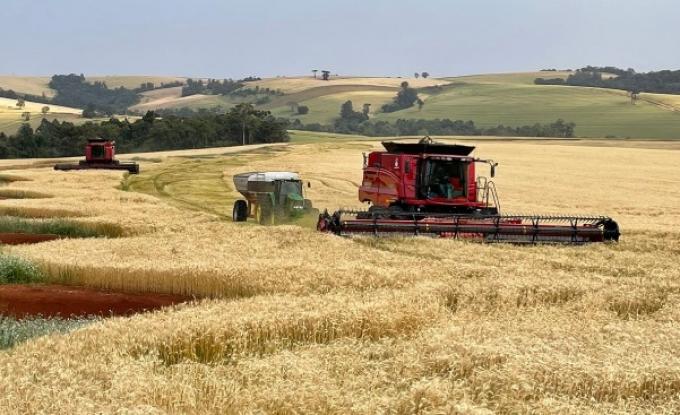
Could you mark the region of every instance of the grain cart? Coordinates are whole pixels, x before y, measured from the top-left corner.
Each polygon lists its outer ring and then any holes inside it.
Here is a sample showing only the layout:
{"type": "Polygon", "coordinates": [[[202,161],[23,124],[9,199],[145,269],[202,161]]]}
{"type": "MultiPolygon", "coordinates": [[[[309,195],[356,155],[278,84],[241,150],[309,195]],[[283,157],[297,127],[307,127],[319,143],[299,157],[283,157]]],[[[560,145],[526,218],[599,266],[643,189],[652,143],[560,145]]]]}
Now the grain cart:
{"type": "Polygon", "coordinates": [[[54,166],[54,170],[74,170],[97,169],[126,170],[132,174],[139,174],[139,165],[133,162],[127,163],[122,163],[115,159],[115,141],[101,138],[88,139],[85,149],[85,160],[80,160],[77,164],[65,163],[59,163],[54,166]]]}
{"type": "Polygon", "coordinates": [[[476,174],[476,164],[490,165],[490,176],[494,178],[497,163],[471,156],[474,146],[440,144],[426,137],[417,143],[382,142],[386,151],[375,151],[365,156],[362,183],[358,190],[359,201],[371,204],[369,210],[339,210],[331,214],[326,211],[319,218],[317,230],[342,235],[427,235],[439,237],[474,239],[490,242],[582,244],[592,242],[618,241],[620,234],[618,224],[608,216],[562,215],[514,215],[502,214],[494,182],[476,174]]]}
{"type": "Polygon", "coordinates": [[[311,200],[303,198],[303,185],[298,174],[290,172],[246,172],[234,176],[233,180],[237,191],[246,198],[235,201],[233,209],[233,222],[239,222],[246,221],[249,216],[256,219],[258,223],[271,225],[280,222],[302,217],[306,215],[318,215],[318,210],[312,208],[311,200]]]}

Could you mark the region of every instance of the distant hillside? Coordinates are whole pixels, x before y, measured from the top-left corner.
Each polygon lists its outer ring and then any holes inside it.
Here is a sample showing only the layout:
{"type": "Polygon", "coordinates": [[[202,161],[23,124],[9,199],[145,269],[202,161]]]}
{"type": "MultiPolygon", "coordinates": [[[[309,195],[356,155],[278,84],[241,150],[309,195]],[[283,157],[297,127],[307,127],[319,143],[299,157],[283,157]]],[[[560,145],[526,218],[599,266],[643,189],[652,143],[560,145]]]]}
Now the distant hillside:
{"type": "MultiPolygon", "coordinates": [[[[123,86],[131,90],[151,81],[156,89],[138,91],[139,101],[128,110],[142,114],[149,110],[213,109],[222,112],[241,102],[253,103],[257,109],[268,110],[276,116],[296,120],[305,125],[314,123],[330,125],[339,117],[341,105],[348,100],[352,101],[355,110],[361,111],[365,104],[369,104],[368,114],[371,121],[394,122],[399,119],[424,120],[443,118],[454,120],[473,121],[478,127],[487,128],[501,124],[512,127],[551,123],[558,119],[576,123],[575,135],[587,137],[680,138],[680,95],[641,93],[634,104],[624,90],[576,86],[534,85],[535,78],[565,79],[574,72],[560,71],[542,71],[538,72],[487,74],[443,78],[333,77],[328,82],[311,76],[297,77],[279,77],[244,82],[241,90],[250,94],[214,94],[204,93],[182,96],[182,87],[157,89],[160,84],[178,81],[185,82],[186,77],[125,76],[88,77],[86,81],[103,81],[111,88],[123,86]],[[387,113],[380,111],[383,105],[392,102],[404,81],[417,90],[422,105],[387,113]],[[298,107],[308,107],[307,114],[298,114],[298,107]],[[265,90],[278,93],[261,93],[265,90]]],[[[13,77],[1,76],[0,88],[50,96],[55,93],[46,86],[50,78],[13,77]]],[[[616,78],[616,74],[603,73],[603,79],[616,78]]]]}
{"type": "Polygon", "coordinates": [[[269,108],[277,115],[298,119],[305,124],[316,123],[328,124],[338,117],[342,103],[351,99],[355,108],[361,109],[363,103],[371,103],[370,119],[376,121],[380,120],[393,122],[399,119],[425,119],[448,118],[454,120],[470,120],[480,127],[491,127],[497,125],[518,126],[552,122],[560,118],[576,124],[575,135],[589,137],[680,138],[680,95],[640,94],[640,99],[633,104],[626,91],[586,87],[563,87],[547,85],[534,85],[534,78],[542,76],[567,78],[569,72],[533,72],[466,76],[431,80],[447,84],[441,88],[430,88],[420,91],[419,95],[424,102],[422,109],[415,107],[390,113],[379,113],[380,106],[391,101],[398,88],[381,90],[375,88],[379,83],[340,91],[329,86],[316,91],[308,97],[301,96],[298,104],[310,107],[307,115],[295,115],[289,106],[281,105],[269,108]]]}
{"type": "Polygon", "coordinates": [[[54,105],[47,105],[50,109],[44,114],[42,110],[47,104],[35,103],[26,101],[24,108],[16,107],[17,99],[0,98],[0,131],[9,134],[13,134],[26,120],[28,116],[28,123],[34,127],[40,124],[43,118],[50,120],[57,119],[64,121],[79,122],[83,120],[81,116],[82,110],[74,108],[54,105]]]}

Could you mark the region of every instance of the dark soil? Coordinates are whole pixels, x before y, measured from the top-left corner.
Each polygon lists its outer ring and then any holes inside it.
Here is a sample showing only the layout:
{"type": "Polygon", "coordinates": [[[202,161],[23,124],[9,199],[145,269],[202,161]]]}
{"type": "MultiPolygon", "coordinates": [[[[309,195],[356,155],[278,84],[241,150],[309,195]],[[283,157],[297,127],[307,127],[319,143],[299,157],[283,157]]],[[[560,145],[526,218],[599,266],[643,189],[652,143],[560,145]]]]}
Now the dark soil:
{"type": "Polygon", "coordinates": [[[21,244],[30,244],[54,240],[60,238],[60,235],[50,234],[42,234],[20,233],[0,233],[0,244],[16,245],[21,244]]]}
{"type": "Polygon", "coordinates": [[[130,294],[106,292],[80,287],[72,287],[56,285],[0,285],[0,315],[4,315],[19,318],[38,316],[46,317],[95,316],[107,317],[117,315],[130,315],[188,301],[190,298],[176,295],[154,294],[130,294]]]}

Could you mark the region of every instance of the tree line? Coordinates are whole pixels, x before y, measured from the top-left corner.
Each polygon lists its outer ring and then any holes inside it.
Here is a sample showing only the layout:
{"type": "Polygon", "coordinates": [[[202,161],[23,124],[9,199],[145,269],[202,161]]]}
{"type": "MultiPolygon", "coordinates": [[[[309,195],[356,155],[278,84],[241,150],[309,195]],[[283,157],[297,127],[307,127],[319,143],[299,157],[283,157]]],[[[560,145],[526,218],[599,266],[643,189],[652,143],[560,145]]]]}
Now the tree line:
{"type": "MultiPolygon", "coordinates": [[[[0,97],[30,101],[39,103],[60,105],[85,109],[84,116],[92,118],[96,113],[110,115],[126,112],[127,108],[139,102],[138,92],[142,92],[153,88],[153,83],[143,83],[138,89],[129,89],[122,87],[110,89],[105,82],[97,81],[93,83],[87,82],[84,75],[70,74],[66,75],[53,75],[48,85],[57,92],[53,98],[48,98],[45,94],[37,95],[18,93],[12,90],[4,90],[0,87],[0,97]]],[[[168,87],[175,86],[174,82],[169,84],[162,84],[162,87],[168,87]]]]}
{"type": "Polygon", "coordinates": [[[442,119],[399,119],[394,122],[369,120],[369,107],[364,105],[361,112],[354,110],[352,102],[347,100],[341,107],[340,115],[331,125],[324,125],[317,123],[304,124],[298,118],[292,121],[290,128],[303,130],[352,134],[359,134],[369,136],[396,136],[432,134],[430,135],[501,136],[532,137],[548,137],[569,138],[574,137],[576,124],[559,119],[554,122],[546,124],[539,123],[515,127],[500,125],[489,127],[477,127],[473,121],[442,119]]]}
{"type": "Polygon", "coordinates": [[[245,82],[261,78],[249,77],[244,79],[235,81],[230,79],[219,80],[215,79],[208,79],[205,83],[202,79],[195,80],[191,78],[187,79],[186,84],[182,89],[181,96],[188,96],[197,94],[216,95],[248,96],[261,94],[270,95],[284,95],[280,90],[273,90],[269,88],[260,88],[258,84],[253,88],[244,88],[245,82]]]}
{"type": "Polygon", "coordinates": [[[669,70],[655,71],[644,73],[637,73],[633,68],[625,69],[608,66],[602,67],[586,66],[570,74],[566,79],[558,78],[535,78],[534,83],[540,85],[557,85],[580,86],[619,89],[631,92],[633,95],[642,92],[676,94],[680,94],[680,70],[673,71],[669,70]],[[603,76],[603,74],[614,75],[613,77],[603,76]]]}
{"type": "Polygon", "coordinates": [[[117,148],[119,152],[138,152],[229,146],[242,144],[267,143],[288,141],[288,120],[274,118],[268,111],[258,111],[248,104],[240,104],[225,114],[202,113],[191,117],[181,117],[173,115],[160,118],[153,112],[147,112],[145,116],[133,122],[113,118],[100,123],[88,122],[81,125],[56,120],[50,121],[43,119],[41,124],[34,130],[29,124],[23,124],[16,134],[10,136],[0,133],[0,158],[24,158],[78,156],[83,154],[84,146],[88,138],[99,137],[116,140],[117,148]]]}

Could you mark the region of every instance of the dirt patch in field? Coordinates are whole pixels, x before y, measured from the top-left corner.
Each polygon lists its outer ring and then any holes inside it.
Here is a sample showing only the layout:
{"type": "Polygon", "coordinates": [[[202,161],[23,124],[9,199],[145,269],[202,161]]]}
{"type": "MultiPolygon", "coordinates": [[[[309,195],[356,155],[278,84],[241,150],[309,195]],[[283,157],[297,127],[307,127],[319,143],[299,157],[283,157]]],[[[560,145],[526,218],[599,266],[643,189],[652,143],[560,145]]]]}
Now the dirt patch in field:
{"type": "Polygon", "coordinates": [[[20,233],[0,233],[0,244],[14,245],[27,244],[31,244],[48,241],[59,239],[60,237],[59,235],[51,234],[42,234],[20,233]]]}
{"type": "Polygon", "coordinates": [[[100,316],[107,317],[119,315],[130,315],[141,312],[153,310],[187,301],[191,298],[176,295],[156,294],[131,294],[104,292],[80,287],[71,287],[56,285],[4,285],[0,286],[0,315],[22,318],[37,316],[45,317],[94,316],[100,316]]]}

